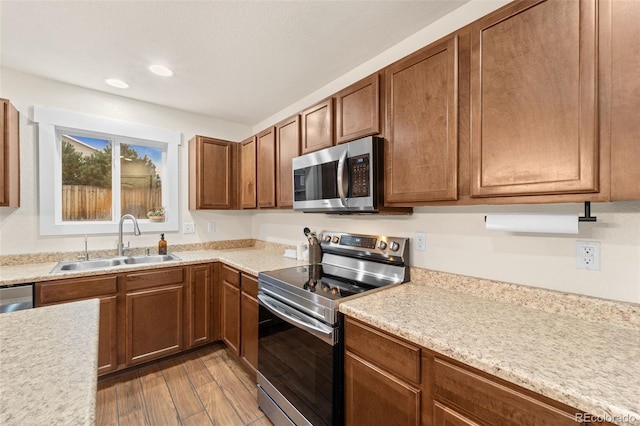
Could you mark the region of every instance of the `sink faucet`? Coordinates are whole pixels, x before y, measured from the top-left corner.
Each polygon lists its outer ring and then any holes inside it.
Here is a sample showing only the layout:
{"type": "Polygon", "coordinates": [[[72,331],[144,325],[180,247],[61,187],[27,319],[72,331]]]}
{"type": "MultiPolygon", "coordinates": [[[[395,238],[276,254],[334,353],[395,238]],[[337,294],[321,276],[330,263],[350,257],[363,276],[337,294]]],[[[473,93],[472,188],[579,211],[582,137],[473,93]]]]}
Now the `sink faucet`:
{"type": "Polygon", "coordinates": [[[138,224],[137,219],[133,215],[129,214],[125,214],[120,218],[119,225],[119,233],[118,252],[118,256],[123,256],[125,250],[129,250],[129,248],[125,248],[123,242],[123,223],[125,219],[131,219],[134,224],[134,235],[139,236],[141,233],[138,224]]]}

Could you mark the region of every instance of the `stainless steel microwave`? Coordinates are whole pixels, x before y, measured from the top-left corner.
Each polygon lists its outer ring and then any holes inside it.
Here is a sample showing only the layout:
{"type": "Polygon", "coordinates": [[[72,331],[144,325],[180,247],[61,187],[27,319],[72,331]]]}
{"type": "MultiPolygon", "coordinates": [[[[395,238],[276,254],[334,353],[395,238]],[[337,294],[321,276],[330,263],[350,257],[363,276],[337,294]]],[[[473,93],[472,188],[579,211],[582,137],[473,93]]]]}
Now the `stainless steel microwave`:
{"type": "MultiPolygon", "coordinates": [[[[373,136],[364,138],[297,157],[292,160],[293,178],[294,210],[308,212],[351,213],[378,213],[383,209],[384,183],[384,139],[373,136]]],[[[412,209],[394,209],[404,213],[412,209]]]]}

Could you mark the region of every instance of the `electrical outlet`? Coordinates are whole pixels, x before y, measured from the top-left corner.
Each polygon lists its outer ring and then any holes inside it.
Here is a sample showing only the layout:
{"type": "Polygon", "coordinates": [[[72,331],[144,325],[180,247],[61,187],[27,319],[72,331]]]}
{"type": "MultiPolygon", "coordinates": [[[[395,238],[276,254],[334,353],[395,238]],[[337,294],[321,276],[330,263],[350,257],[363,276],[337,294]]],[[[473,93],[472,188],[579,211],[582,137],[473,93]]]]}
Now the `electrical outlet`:
{"type": "Polygon", "coordinates": [[[421,232],[416,232],[415,235],[415,249],[418,251],[426,251],[426,234],[421,232]]]}
{"type": "Polygon", "coordinates": [[[215,232],[215,222],[208,222],[208,232],[215,232]]]}
{"type": "Polygon", "coordinates": [[[193,223],[184,223],[184,234],[190,234],[195,233],[195,224],[193,223]]]}
{"type": "Polygon", "coordinates": [[[594,241],[576,241],[576,268],[579,269],[592,270],[596,271],[600,270],[600,242],[594,241]]]}

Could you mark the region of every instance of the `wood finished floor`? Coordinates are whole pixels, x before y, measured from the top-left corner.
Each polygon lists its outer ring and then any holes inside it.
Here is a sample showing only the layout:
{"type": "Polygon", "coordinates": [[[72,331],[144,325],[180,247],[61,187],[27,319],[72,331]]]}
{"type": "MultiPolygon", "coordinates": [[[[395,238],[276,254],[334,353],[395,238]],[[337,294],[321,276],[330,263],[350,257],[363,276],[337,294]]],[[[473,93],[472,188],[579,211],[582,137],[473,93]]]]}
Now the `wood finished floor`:
{"type": "Polygon", "coordinates": [[[255,380],[231,357],[227,353],[223,344],[217,344],[183,356],[125,372],[117,376],[98,380],[96,422],[98,426],[106,425],[195,426],[217,425],[230,426],[238,425],[265,426],[273,425],[258,407],[255,380]]]}

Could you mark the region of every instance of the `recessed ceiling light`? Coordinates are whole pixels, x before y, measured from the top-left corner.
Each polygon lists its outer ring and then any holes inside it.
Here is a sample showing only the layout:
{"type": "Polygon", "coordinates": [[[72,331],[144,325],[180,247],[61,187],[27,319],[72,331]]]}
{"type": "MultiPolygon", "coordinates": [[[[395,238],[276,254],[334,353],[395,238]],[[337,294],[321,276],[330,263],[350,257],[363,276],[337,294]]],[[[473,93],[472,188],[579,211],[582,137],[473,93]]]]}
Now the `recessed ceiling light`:
{"type": "Polygon", "coordinates": [[[150,66],[149,65],[149,70],[154,73],[158,75],[168,77],[168,76],[172,76],[174,74],[173,71],[166,67],[162,65],[155,64],[150,66]]]}
{"type": "Polygon", "coordinates": [[[129,86],[127,83],[121,80],[117,79],[106,79],[105,82],[110,85],[117,88],[128,88],[129,86]]]}

